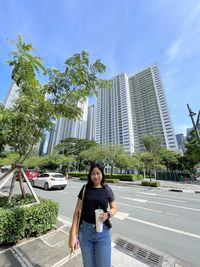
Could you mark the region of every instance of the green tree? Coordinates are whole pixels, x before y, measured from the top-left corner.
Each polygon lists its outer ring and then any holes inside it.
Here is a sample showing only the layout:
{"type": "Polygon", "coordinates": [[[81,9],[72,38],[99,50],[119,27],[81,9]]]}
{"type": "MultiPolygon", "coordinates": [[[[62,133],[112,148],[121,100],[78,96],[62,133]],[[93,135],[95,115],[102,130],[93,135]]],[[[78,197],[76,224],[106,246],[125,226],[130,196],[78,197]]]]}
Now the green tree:
{"type": "Polygon", "coordinates": [[[111,85],[109,82],[103,79],[98,78],[97,75],[105,72],[105,66],[98,60],[94,63],[90,65],[88,53],[84,51],[71,57],[65,61],[65,68],[62,72],[56,69],[46,69],[42,63],[41,58],[32,55],[33,50],[31,43],[24,43],[19,35],[16,45],[16,50],[12,52],[12,60],[8,61],[10,66],[13,68],[12,73],[12,79],[20,89],[20,95],[13,108],[9,110],[9,118],[10,122],[8,139],[7,142],[9,146],[19,153],[20,157],[19,162],[22,163],[32,150],[34,145],[39,141],[42,136],[44,129],[50,129],[52,126],[52,119],[60,116],[72,119],[76,119],[81,115],[82,111],[78,106],[78,102],[84,101],[86,98],[94,93],[97,94],[97,88],[102,89],[111,85]],[[42,86],[36,77],[42,73],[49,76],[49,81],[47,85],[42,86]]]}
{"type": "Polygon", "coordinates": [[[179,154],[173,151],[167,149],[163,147],[161,148],[160,148],[159,152],[158,152],[161,164],[162,164],[166,167],[167,171],[170,171],[180,169],[179,166],[180,168],[180,161],[179,163],[180,156],[179,154]]]}
{"type": "Polygon", "coordinates": [[[91,164],[95,162],[96,163],[103,164],[103,163],[105,159],[105,150],[102,146],[98,145],[97,145],[93,147],[92,147],[89,149],[81,152],[80,154],[83,159],[83,162],[87,164],[88,165],[88,169],[91,164]]]}
{"type": "Polygon", "coordinates": [[[131,157],[126,153],[121,153],[123,154],[119,154],[118,157],[115,162],[115,166],[120,169],[120,173],[122,173],[123,168],[126,172],[128,170],[126,169],[132,165],[131,157]]]}
{"type": "MultiPolygon", "coordinates": [[[[186,145],[186,151],[184,155],[190,162],[191,160],[191,167],[193,164],[193,168],[194,167],[196,163],[200,161],[200,147],[197,139],[196,134],[194,130],[192,130],[189,134],[189,135],[186,141],[187,141],[185,147],[186,145]]],[[[200,129],[199,132],[200,134],[200,129]]]]}
{"type": "Polygon", "coordinates": [[[103,146],[104,161],[104,165],[110,165],[111,169],[111,175],[113,174],[113,170],[115,164],[116,166],[116,162],[119,162],[120,155],[125,154],[124,148],[120,145],[109,145],[107,146],[103,146]]]}
{"type": "MultiPolygon", "coordinates": [[[[151,169],[152,170],[155,170],[157,168],[162,169],[163,167],[163,165],[159,163],[158,157],[154,157],[156,156],[151,152],[142,152],[138,154],[137,153],[138,162],[138,166],[139,170],[142,170],[144,175],[144,178],[146,178],[146,173],[150,174],[151,169]]],[[[151,175],[150,177],[150,182],[151,180],[151,175]]]]}
{"type": "Polygon", "coordinates": [[[156,153],[159,149],[161,147],[162,141],[160,136],[156,136],[152,134],[146,134],[142,136],[142,141],[146,150],[146,151],[156,153]]]}
{"type": "Polygon", "coordinates": [[[81,152],[86,151],[91,148],[91,149],[96,146],[97,146],[97,143],[95,141],[86,139],[70,138],[66,138],[60,142],[55,149],[57,151],[59,151],[59,153],[63,153],[64,155],[73,156],[75,159],[77,163],[77,168],[80,172],[82,162],[84,158],[81,152]]]}
{"type": "Polygon", "coordinates": [[[4,156],[5,148],[5,146],[8,142],[9,129],[10,121],[10,112],[7,110],[6,110],[4,106],[0,103],[0,157],[4,156]]]}
{"type": "Polygon", "coordinates": [[[10,165],[17,161],[17,160],[19,157],[20,156],[16,153],[12,152],[9,152],[5,153],[3,157],[0,158],[0,165],[10,165]]]}

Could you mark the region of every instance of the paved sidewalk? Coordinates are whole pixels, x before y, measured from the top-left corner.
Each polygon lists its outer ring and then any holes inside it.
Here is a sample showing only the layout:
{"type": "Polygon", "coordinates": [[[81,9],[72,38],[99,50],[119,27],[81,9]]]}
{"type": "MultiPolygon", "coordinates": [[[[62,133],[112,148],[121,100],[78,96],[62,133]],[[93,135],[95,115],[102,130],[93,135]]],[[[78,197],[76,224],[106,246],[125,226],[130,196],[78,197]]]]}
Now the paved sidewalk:
{"type": "MultiPolygon", "coordinates": [[[[70,250],[67,245],[68,235],[70,227],[69,223],[60,218],[57,222],[55,229],[44,235],[36,238],[32,238],[28,240],[24,239],[13,246],[7,247],[0,247],[0,267],[73,267],[83,267],[80,249],[74,254],[70,256],[70,250]]],[[[142,244],[135,243],[115,233],[112,236],[112,267],[146,267],[150,266],[157,267],[155,266],[172,267],[187,267],[183,265],[174,258],[155,250],[148,248],[142,244]]]]}

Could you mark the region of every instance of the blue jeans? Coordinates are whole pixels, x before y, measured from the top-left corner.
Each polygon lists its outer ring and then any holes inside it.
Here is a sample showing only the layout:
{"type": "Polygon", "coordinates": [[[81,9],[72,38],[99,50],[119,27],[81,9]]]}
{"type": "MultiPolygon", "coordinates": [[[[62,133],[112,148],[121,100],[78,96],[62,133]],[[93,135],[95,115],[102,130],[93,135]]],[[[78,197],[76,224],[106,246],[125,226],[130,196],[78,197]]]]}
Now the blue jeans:
{"type": "Polygon", "coordinates": [[[95,225],[87,223],[83,220],[82,222],[79,229],[79,234],[78,236],[83,259],[84,267],[110,267],[111,263],[111,238],[110,231],[107,226],[103,225],[103,231],[100,233],[96,232],[95,225]]]}

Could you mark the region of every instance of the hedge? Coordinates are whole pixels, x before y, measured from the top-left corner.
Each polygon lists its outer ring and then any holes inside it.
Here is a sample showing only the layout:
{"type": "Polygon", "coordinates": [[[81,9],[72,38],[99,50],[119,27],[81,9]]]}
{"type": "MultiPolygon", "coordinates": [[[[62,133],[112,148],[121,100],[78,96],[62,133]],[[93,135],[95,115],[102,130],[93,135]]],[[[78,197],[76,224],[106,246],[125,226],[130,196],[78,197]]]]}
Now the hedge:
{"type": "Polygon", "coordinates": [[[22,199],[20,195],[13,196],[11,204],[6,204],[6,197],[0,197],[0,244],[4,244],[15,243],[19,240],[25,237],[33,236],[37,236],[47,232],[48,230],[52,229],[52,227],[56,222],[58,211],[58,203],[51,200],[38,198],[40,199],[40,203],[35,203],[30,206],[19,206],[33,202],[33,197],[27,194],[25,199],[22,199]]]}
{"type": "MultiPolygon", "coordinates": [[[[143,176],[140,174],[112,174],[114,175],[109,174],[105,174],[106,182],[109,179],[118,179],[122,181],[132,181],[139,180],[143,179],[143,176]]],[[[68,175],[72,177],[78,177],[82,179],[82,180],[86,180],[88,175],[88,173],[82,172],[68,172],[68,175]]]]}
{"type": "MultiPolygon", "coordinates": [[[[121,181],[118,179],[106,179],[106,183],[118,183],[121,181]]],[[[80,180],[85,181],[87,180],[87,177],[80,177],[80,180]]]]}
{"type": "Polygon", "coordinates": [[[160,182],[156,181],[142,181],[141,184],[143,186],[159,187],[160,186],[160,182]]]}

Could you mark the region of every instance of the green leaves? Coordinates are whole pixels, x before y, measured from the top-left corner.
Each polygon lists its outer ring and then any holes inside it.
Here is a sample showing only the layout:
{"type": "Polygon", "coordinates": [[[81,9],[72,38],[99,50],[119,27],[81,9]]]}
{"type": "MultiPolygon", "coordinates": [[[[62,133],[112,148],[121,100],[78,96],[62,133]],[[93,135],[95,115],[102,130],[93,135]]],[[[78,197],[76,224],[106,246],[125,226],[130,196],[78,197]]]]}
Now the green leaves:
{"type": "Polygon", "coordinates": [[[53,119],[61,117],[65,117],[69,119],[76,119],[80,118],[82,111],[78,104],[85,100],[94,93],[97,94],[97,90],[110,86],[108,81],[97,77],[98,74],[102,74],[105,70],[105,67],[98,58],[92,65],[89,60],[89,54],[83,51],[74,55],[65,61],[65,66],[64,70],[53,69],[47,69],[42,63],[42,58],[33,55],[34,50],[31,43],[25,43],[19,35],[17,41],[11,43],[15,45],[15,50],[11,53],[12,59],[7,61],[12,68],[12,79],[19,88],[20,92],[19,97],[15,102],[14,107],[7,111],[10,115],[6,115],[5,111],[1,107],[0,120],[1,124],[0,127],[3,131],[3,123],[6,123],[6,133],[0,133],[0,137],[2,137],[2,145],[0,141],[0,151],[3,150],[4,144],[8,144],[13,149],[20,154],[21,163],[31,151],[36,143],[40,140],[45,129],[51,129],[53,119]],[[40,75],[47,75],[49,79],[48,83],[42,86],[37,78],[40,75]]]}

